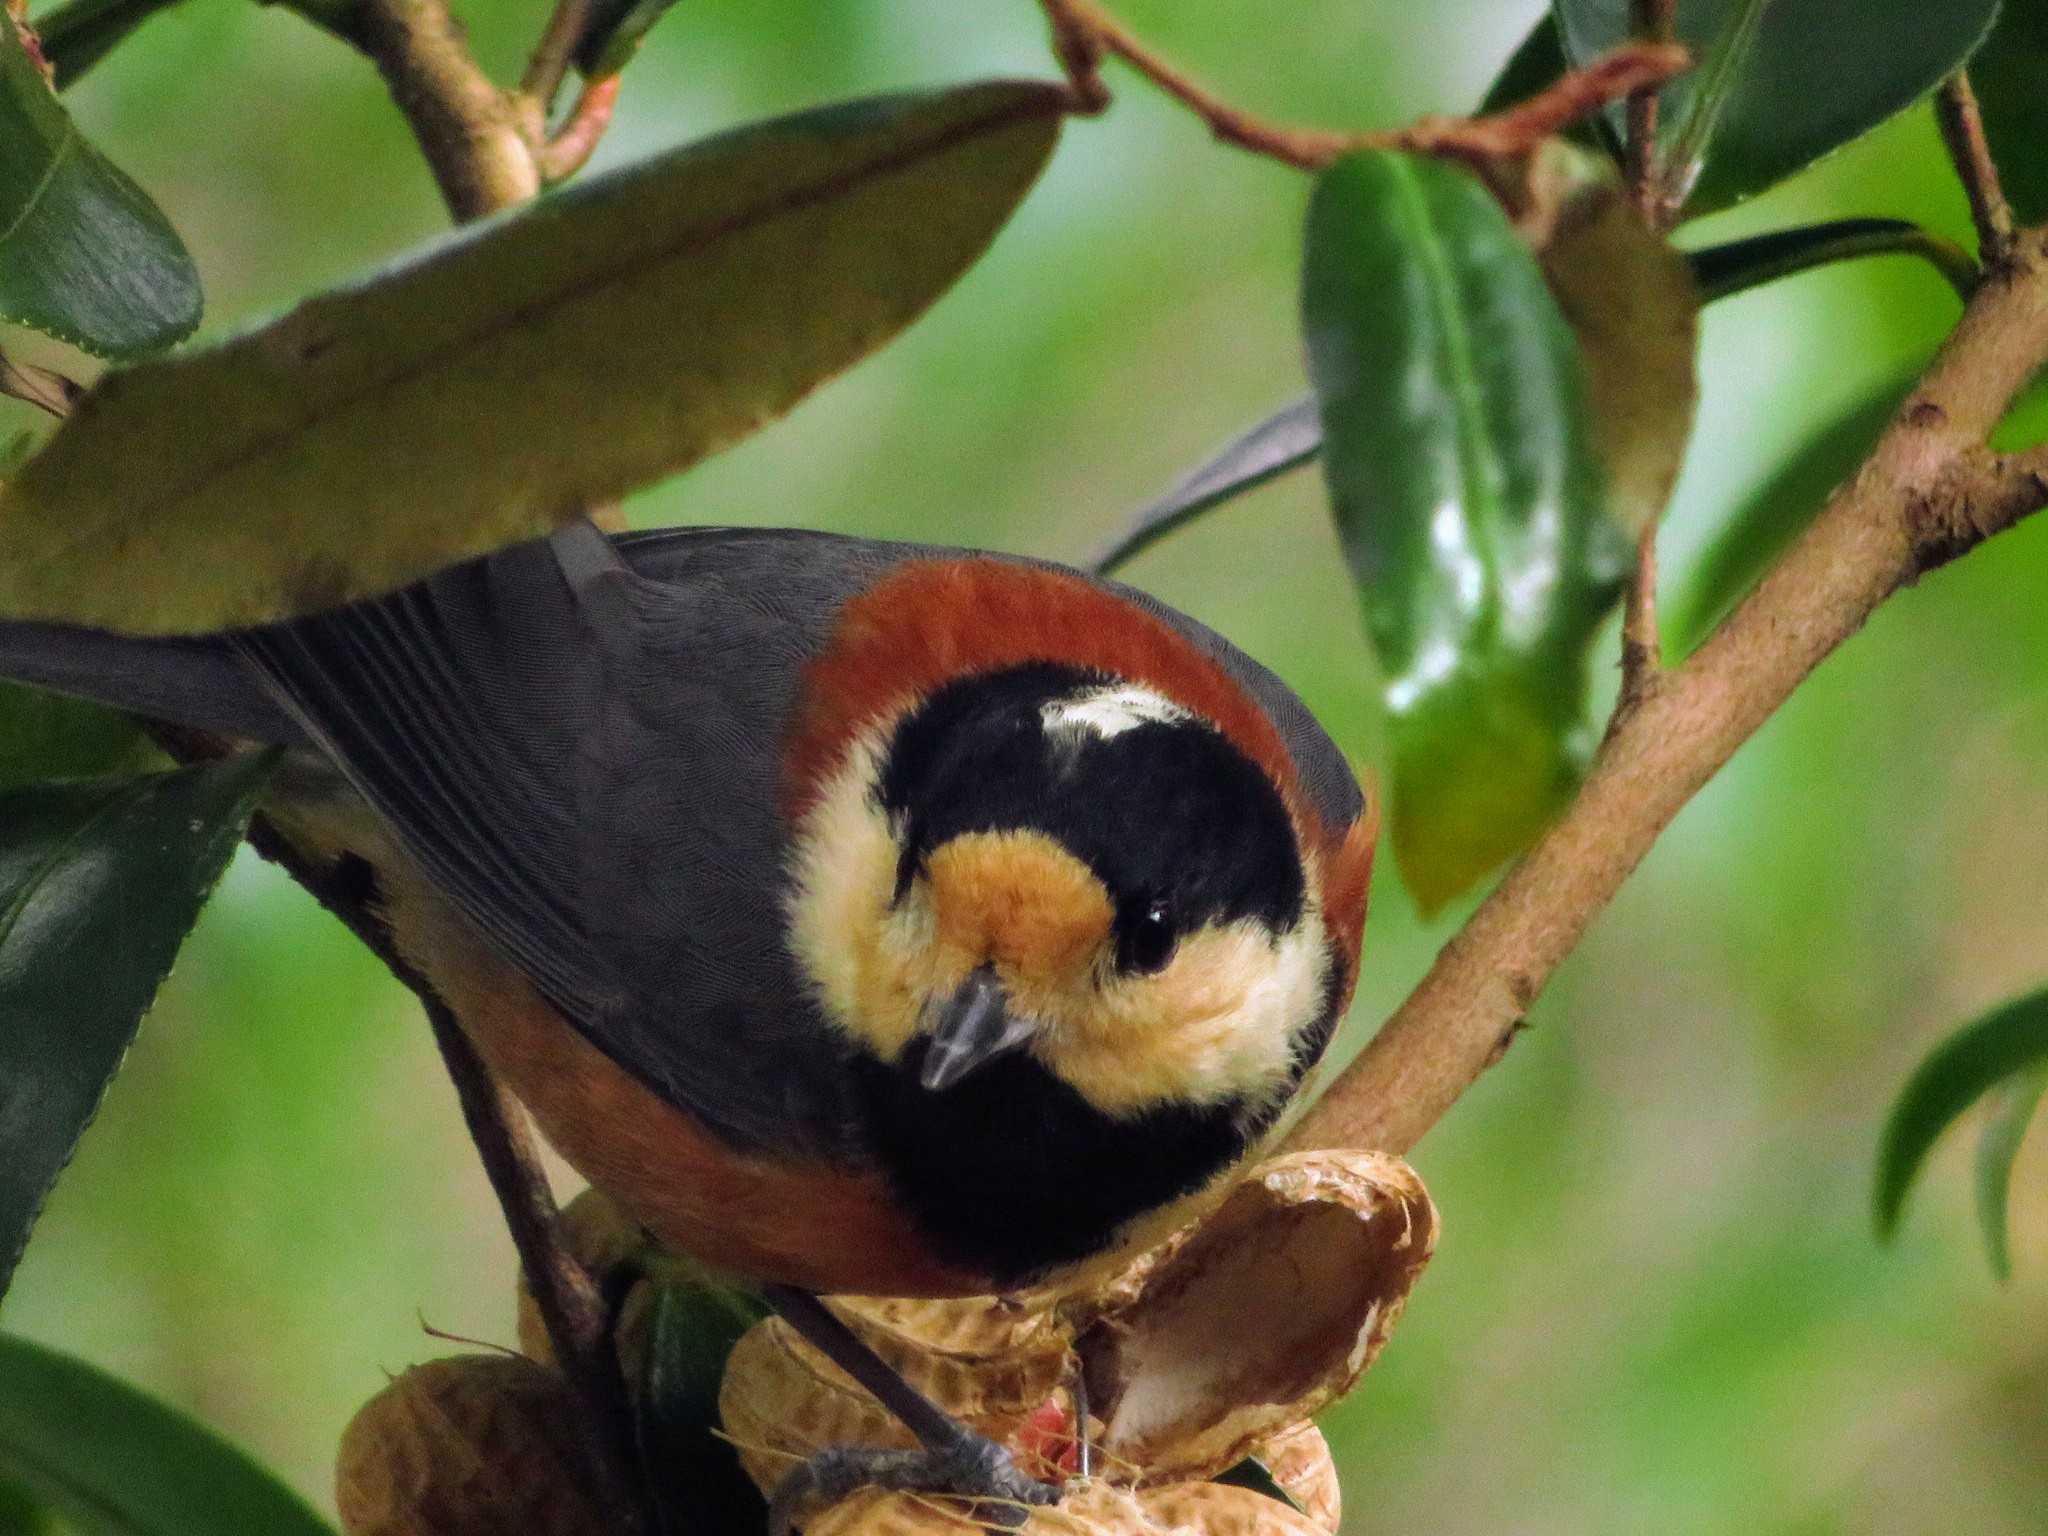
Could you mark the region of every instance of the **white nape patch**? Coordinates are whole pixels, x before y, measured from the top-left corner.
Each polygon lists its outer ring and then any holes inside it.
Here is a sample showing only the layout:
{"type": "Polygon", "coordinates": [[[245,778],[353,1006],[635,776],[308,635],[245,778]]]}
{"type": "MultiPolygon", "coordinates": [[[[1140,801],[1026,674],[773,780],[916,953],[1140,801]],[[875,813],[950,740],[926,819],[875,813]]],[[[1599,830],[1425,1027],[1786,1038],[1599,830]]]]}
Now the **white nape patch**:
{"type": "Polygon", "coordinates": [[[1048,734],[1090,732],[1105,741],[1144,724],[1174,724],[1193,718],[1190,712],[1153,690],[1132,683],[1108,685],[1091,691],[1048,702],[1041,707],[1042,726],[1048,734]]]}

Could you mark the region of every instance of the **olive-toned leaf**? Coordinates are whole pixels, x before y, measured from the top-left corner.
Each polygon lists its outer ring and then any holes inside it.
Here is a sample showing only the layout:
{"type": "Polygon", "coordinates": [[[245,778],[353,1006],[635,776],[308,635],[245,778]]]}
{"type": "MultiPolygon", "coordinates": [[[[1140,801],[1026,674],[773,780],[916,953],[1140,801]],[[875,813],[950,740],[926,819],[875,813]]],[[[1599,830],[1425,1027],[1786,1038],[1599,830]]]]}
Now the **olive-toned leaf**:
{"type": "Polygon", "coordinates": [[[1691,652],[1735,605],[1814,518],[1832,491],[1860,464],[1911,387],[1910,378],[1883,385],[1817,431],[1733,511],[1693,565],[1677,596],[1666,605],[1663,627],[1666,645],[1676,657],[1691,652]]]}
{"type": "Polygon", "coordinates": [[[752,431],[907,325],[967,268],[1011,213],[1051,151],[1064,98],[1055,86],[999,82],[848,104],[749,127],[577,185],[224,344],[108,375],[0,497],[0,611],[148,632],[194,631],[281,617],[384,591],[453,561],[552,528],[577,510],[684,467],[752,431]]]}
{"type": "MultiPolygon", "coordinates": [[[[237,844],[272,764],[268,753],[137,778],[19,789],[0,795],[0,1296],[4,1292],[44,1200],[88,1124],[185,936],[237,844]]],[[[9,1469],[0,1443],[0,1472],[9,1469]]]]}
{"type": "Polygon", "coordinates": [[[1437,906],[1527,845],[1572,793],[1590,745],[1586,714],[1588,641],[1617,598],[1629,556],[1627,540],[1607,513],[1578,347],[1537,263],[1486,188],[1461,169],[1414,157],[1372,151],[1344,158],[1320,176],[1308,217],[1302,308],[1310,371],[1323,416],[1326,470],[1341,538],[1385,675],[1392,765],[1392,842],[1405,879],[1425,909],[1437,906]]]}
{"type": "Polygon", "coordinates": [[[141,767],[148,754],[138,726],[131,718],[96,705],[13,683],[0,683],[0,792],[43,780],[93,777],[141,767]]]}
{"type": "Polygon", "coordinates": [[[1544,276],[1579,344],[1601,462],[1607,474],[1609,512],[1631,536],[1657,521],[1670,497],[1689,437],[1697,399],[1698,295],[1687,259],[1645,226],[1611,168],[1580,154],[1575,179],[1562,197],[1538,254],[1544,276]]]}
{"type": "MultiPolygon", "coordinates": [[[[1664,87],[1657,140],[1679,188],[1689,188],[1688,214],[1705,213],[1755,194],[1870,130],[1925,95],[1972,54],[1991,25],[1998,0],[1771,0],[1678,0],[1675,33],[1699,61],[1697,68],[1664,87]]],[[[1580,66],[1630,36],[1630,0],[1552,0],[1566,57],[1580,66]]],[[[1618,130],[1623,109],[1614,107],[1609,120],[1618,130]]]]}
{"type": "Polygon", "coordinates": [[[1990,1267],[2000,1280],[2009,1279],[2011,1271],[2008,1212],[2011,1177],[2019,1152],[2048,1087],[2048,1060],[2013,1077],[1992,1091],[1992,1109],[1980,1137],[1975,1160],[1975,1179],[1978,1217],[1990,1267]]]}
{"type": "Polygon", "coordinates": [[[743,1469],[733,1444],[720,1434],[719,1397],[726,1363],[740,1337],[769,1311],[750,1295],[708,1282],[668,1281],[659,1284],[654,1297],[644,1375],[633,1393],[636,1428],[644,1464],[651,1469],[658,1505],[691,1527],[730,1533],[764,1529],[766,1503],[743,1469]]]}
{"type": "Polygon", "coordinates": [[[2010,1001],[1967,1025],[1937,1046],[1917,1067],[1892,1107],[1881,1141],[1875,1189],[1875,1215],[1879,1236],[1888,1237],[1895,1231],[1911,1184],[1936,1140],[1968,1108],[1992,1089],[2048,1064],[2048,989],[2010,1001]]]}
{"type": "Polygon", "coordinates": [[[249,1456],[201,1426],[91,1365],[12,1336],[0,1335],[0,1479],[10,1480],[59,1513],[75,1536],[220,1536],[227,1532],[261,1533],[265,1536],[333,1536],[332,1528],[249,1456]]]}
{"type": "Polygon", "coordinates": [[[57,90],[65,90],[151,16],[183,0],[70,0],[36,17],[34,26],[57,90]]]}
{"type": "Polygon", "coordinates": [[[1318,404],[1312,396],[1293,402],[1232,440],[1213,456],[1132,517],[1127,528],[1095,563],[1095,569],[1106,575],[1198,515],[1311,460],[1321,449],[1322,431],[1318,404]]]}
{"type": "Polygon", "coordinates": [[[2021,223],[2033,223],[2048,217],[2048,120],[2042,112],[2041,85],[2048,76],[2048,4],[2041,0],[2002,0],[1999,16],[1983,46],[1970,60],[1969,71],[2002,188],[2021,223]]]}
{"type": "Polygon", "coordinates": [[[15,21],[0,13],[0,319],[28,325],[98,355],[124,359],[150,354],[191,333],[201,315],[198,273],[172,226],[139,187],[85,141],[54,95],[15,21]]]}

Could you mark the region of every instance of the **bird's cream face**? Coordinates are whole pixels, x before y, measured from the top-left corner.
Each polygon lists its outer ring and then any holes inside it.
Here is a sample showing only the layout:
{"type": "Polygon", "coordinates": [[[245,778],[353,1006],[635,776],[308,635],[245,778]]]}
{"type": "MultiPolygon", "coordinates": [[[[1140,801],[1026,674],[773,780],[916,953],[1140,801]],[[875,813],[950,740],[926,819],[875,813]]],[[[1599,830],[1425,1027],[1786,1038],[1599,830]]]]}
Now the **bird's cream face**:
{"type": "MultiPolygon", "coordinates": [[[[864,1050],[891,1063],[941,1028],[972,978],[994,977],[1016,1042],[1102,1114],[1129,1119],[1164,1104],[1241,1106],[1246,1119],[1263,1123],[1300,1078],[1301,1039],[1327,1009],[1330,953],[1312,893],[1284,928],[1249,914],[1178,925],[1154,942],[1132,932],[1152,914],[1131,911],[1092,869],[1055,835],[1032,827],[960,831],[920,849],[904,814],[892,814],[880,792],[890,731],[879,727],[859,742],[801,827],[790,899],[792,943],[827,1018],[864,1050]]],[[[1075,728],[1117,732],[1114,712],[1075,728]]]]}

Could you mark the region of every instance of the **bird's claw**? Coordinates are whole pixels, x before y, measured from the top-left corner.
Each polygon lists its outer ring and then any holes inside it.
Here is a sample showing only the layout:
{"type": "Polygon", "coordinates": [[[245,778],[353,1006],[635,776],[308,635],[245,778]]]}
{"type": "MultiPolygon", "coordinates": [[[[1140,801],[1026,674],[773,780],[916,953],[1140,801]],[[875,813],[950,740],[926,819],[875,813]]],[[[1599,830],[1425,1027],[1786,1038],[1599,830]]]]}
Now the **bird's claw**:
{"type": "Polygon", "coordinates": [[[956,1497],[974,1503],[980,1521],[1005,1529],[1017,1529],[1027,1520],[1030,1507],[1054,1504],[1063,1492],[1059,1486],[1038,1481],[1018,1468],[1008,1451],[982,1435],[964,1432],[957,1441],[938,1447],[910,1451],[838,1446],[818,1452],[791,1470],[776,1488],[769,1509],[768,1536],[792,1536],[802,1516],[866,1486],[956,1497]]]}

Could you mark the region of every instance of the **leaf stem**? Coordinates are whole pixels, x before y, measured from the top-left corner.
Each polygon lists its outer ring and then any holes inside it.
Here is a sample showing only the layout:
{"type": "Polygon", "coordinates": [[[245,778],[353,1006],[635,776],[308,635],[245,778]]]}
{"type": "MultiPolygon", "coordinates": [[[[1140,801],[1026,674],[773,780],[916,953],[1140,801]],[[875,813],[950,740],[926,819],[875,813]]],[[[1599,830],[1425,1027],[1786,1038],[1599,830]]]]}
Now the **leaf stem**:
{"type": "Polygon", "coordinates": [[[1936,96],[1936,114],[1945,144],[1966,193],[1978,236],[1980,258],[1988,268],[2002,265],[2009,254],[2014,236],[2014,217],[2002,190],[1999,175],[1989,147],[1979,107],[1965,70],[1959,70],[1943,83],[1936,96]]]}
{"type": "Polygon", "coordinates": [[[181,0],[71,0],[39,16],[33,24],[56,89],[65,90],[140,25],[157,12],[176,4],[181,0]]]}
{"type": "Polygon", "coordinates": [[[592,0],[558,0],[531,55],[518,88],[518,95],[529,103],[540,122],[544,123],[589,23],[593,7],[592,0]]]}
{"type": "Polygon", "coordinates": [[[1894,593],[2048,504],[2048,444],[2008,457],[1984,445],[2015,394],[2048,359],[2048,228],[2017,235],[2002,282],[1983,284],[1862,467],[1834,493],[1815,521],[1705,643],[1608,732],[1578,797],[1447,944],[1423,980],[1293,1132],[1287,1147],[1351,1146],[1401,1152],[1414,1145],[1503,1050],[1554,973],[1674,816],[1819,664],[1894,593]]]}
{"type": "Polygon", "coordinates": [[[1107,107],[1110,97],[1098,74],[1104,57],[1118,56],[1203,120],[1218,139],[1300,169],[1319,170],[1344,154],[1367,149],[1403,150],[1482,163],[1530,153],[1545,138],[1612,101],[1659,84],[1690,66],[1690,55],[1672,43],[1627,43],[1566,74],[1537,96],[1498,113],[1479,117],[1427,116],[1402,129],[1349,133],[1271,123],[1237,108],[1147,45],[1095,0],[1040,0],[1051,27],[1054,49],[1068,75],[1073,111],[1090,115],[1107,107]]]}
{"type": "Polygon", "coordinates": [[[1775,232],[1696,251],[1687,255],[1704,304],[1828,263],[1874,255],[1901,254],[1917,256],[1931,264],[1966,303],[1983,277],[1978,263],[1962,247],[1915,224],[1894,219],[1852,218],[1775,232]]]}
{"type": "Polygon", "coordinates": [[[543,182],[549,185],[568,178],[587,163],[609,126],[620,89],[622,76],[614,74],[585,82],[574,105],[561,127],[536,151],[536,159],[543,182]]]}

